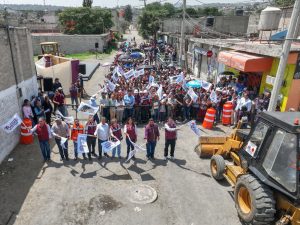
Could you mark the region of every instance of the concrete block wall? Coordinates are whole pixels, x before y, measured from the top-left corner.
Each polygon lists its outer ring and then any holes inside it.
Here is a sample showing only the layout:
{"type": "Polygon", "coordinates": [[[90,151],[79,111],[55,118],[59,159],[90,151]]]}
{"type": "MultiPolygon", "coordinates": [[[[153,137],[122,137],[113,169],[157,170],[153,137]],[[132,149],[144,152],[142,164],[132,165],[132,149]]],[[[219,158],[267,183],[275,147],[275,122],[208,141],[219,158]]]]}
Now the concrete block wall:
{"type": "Polygon", "coordinates": [[[85,52],[92,50],[95,50],[95,43],[98,42],[99,46],[98,51],[102,52],[103,48],[107,46],[108,38],[109,34],[93,35],[75,35],[53,34],[32,34],[32,38],[34,55],[37,55],[41,53],[40,44],[42,42],[58,42],[60,52],[65,54],[69,54],[85,52]]]}
{"type": "Polygon", "coordinates": [[[249,16],[217,16],[216,18],[215,16],[215,21],[214,23],[213,30],[223,33],[242,34],[246,34],[247,32],[249,20],[249,16]]]}
{"type": "MultiPolygon", "coordinates": [[[[0,60],[0,77],[1,75],[0,84],[0,125],[5,123],[17,112],[22,119],[22,113],[21,106],[25,98],[30,99],[31,95],[36,95],[37,93],[38,86],[35,73],[35,68],[33,62],[33,56],[31,36],[27,28],[14,28],[9,31],[12,47],[12,55],[8,40],[8,35],[6,29],[0,28],[0,51],[1,55],[0,60]],[[16,79],[14,75],[13,62],[14,61],[16,73],[16,79]]],[[[10,134],[5,133],[1,128],[0,131],[0,163],[14,148],[19,143],[20,133],[19,128],[10,134]]]]}

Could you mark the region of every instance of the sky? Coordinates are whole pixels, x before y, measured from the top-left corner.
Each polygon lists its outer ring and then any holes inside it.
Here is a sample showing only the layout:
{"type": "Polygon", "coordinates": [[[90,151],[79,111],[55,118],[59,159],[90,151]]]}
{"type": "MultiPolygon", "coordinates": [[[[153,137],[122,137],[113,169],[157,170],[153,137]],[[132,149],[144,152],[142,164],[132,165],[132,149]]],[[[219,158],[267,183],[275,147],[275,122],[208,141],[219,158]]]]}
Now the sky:
{"type": "MultiPolygon", "coordinates": [[[[0,4],[38,4],[42,5],[45,1],[46,5],[68,6],[81,6],[83,0],[0,0],[0,4]]],[[[116,7],[118,3],[120,7],[129,4],[133,6],[143,6],[143,0],[93,0],[93,5],[95,6],[108,7],[116,7]]],[[[217,2],[224,3],[230,3],[243,2],[247,1],[248,2],[252,1],[255,2],[252,0],[187,0],[187,5],[198,5],[202,4],[199,2],[208,3],[213,3],[217,2]]],[[[182,0],[167,0],[162,2],[166,2],[173,3],[173,4],[178,2],[182,0]]],[[[146,2],[148,3],[155,2],[155,0],[147,0],[146,2]]]]}

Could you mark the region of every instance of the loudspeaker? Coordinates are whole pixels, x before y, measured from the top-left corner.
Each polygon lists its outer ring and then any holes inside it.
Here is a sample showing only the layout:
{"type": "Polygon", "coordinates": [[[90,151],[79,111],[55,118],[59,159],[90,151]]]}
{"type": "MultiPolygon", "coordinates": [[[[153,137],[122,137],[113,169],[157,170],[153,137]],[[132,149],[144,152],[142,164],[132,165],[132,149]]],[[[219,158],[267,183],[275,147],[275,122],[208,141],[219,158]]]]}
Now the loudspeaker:
{"type": "Polygon", "coordinates": [[[43,80],[43,87],[44,91],[53,91],[53,78],[49,77],[45,77],[43,80]]]}
{"type": "Polygon", "coordinates": [[[85,75],[86,73],[86,64],[80,64],[78,65],[79,67],[79,73],[80,73],[85,75]]]}
{"type": "Polygon", "coordinates": [[[99,43],[97,41],[95,44],[95,48],[99,48],[99,43]]]}

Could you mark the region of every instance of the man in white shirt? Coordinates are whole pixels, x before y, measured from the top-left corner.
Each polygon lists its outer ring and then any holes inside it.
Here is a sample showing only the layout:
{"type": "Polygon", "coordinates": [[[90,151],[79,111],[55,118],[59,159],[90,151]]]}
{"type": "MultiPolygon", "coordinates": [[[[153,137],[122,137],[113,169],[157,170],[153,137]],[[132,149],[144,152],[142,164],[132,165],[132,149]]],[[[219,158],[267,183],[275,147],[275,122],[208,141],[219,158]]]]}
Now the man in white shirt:
{"type": "MultiPolygon", "coordinates": [[[[99,155],[98,159],[101,159],[102,157],[102,143],[108,141],[110,135],[110,131],[109,126],[106,122],[106,118],[104,117],[102,117],[101,120],[102,121],[98,124],[94,134],[98,139],[98,143],[99,155]]],[[[108,157],[110,156],[106,153],[104,153],[104,156],[108,157]]]]}
{"type": "Polygon", "coordinates": [[[250,110],[251,112],[252,102],[250,98],[249,98],[247,93],[244,93],[242,98],[241,96],[241,98],[237,100],[237,105],[235,109],[236,113],[236,117],[235,118],[234,125],[235,127],[237,123],[241,118],[245,114],[247,114],[249,118],[250,110]]]}

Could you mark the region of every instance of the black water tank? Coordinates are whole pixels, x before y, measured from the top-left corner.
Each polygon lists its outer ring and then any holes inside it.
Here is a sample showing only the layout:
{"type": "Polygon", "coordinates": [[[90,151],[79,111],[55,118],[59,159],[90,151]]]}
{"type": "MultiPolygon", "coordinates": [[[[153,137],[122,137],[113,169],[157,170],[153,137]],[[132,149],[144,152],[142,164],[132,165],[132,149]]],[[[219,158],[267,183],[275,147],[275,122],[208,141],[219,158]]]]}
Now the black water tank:
{"type": "Polygon", "coordinates": [[[215,18],[210,16],[206,18],[206,27],[212,27],[214,24],[214,20],[215,18]]]}
{"type": "Polygon", "coordinates": [[[235,15],[238,16],[243,16],[244,12],[244,10],[242,9],[236,9],[235,11],[235,15]]]}

